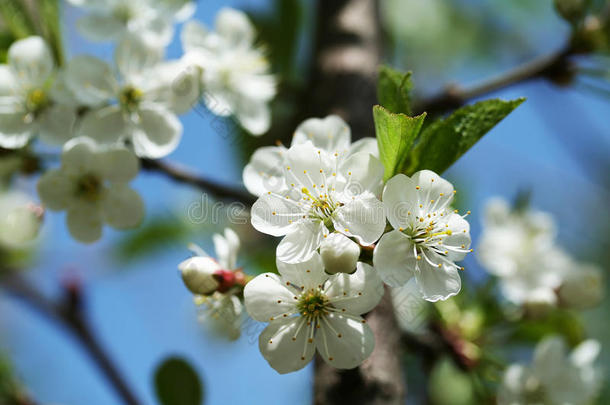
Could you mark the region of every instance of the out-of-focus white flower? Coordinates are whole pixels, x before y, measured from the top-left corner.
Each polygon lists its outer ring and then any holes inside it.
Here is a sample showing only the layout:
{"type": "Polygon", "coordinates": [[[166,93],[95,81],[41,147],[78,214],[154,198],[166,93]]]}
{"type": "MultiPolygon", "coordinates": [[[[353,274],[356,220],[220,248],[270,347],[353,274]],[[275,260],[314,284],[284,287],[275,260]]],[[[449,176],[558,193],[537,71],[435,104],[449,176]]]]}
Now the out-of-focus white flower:
{"type": "Polygon", "coordinates": [[[195,295],[194,302],[202,308],[200,319],[211,326],[214,331],[232,340],[239,338],[242,316],[242,305],[240,299],[235,295],[241,292],[246,282],[246,278],[241,268],[237,268],[237,256],[240,246],[239,236],[232,230],[226,227],[224,235],[218,234],[213,235],[216,258],[211,257],[202,249],[194,244],[190,247],[195,256],[182,262],[178,267],[185,285],[195,295]]]}
{"type": "Polygon", "coordinates": [[[341,233],[332,233],[322,241],[320,248],[320,254],[325,268],[328,273],[333,274],[340,272],[351,273],[356,269],[356,265],[360,255],[360,246],[356,243],[341,233]]]}
{"type": "Polygon", "coordinates": [[[163,47],[169,44],[173,36],[173,24],[188,19],[193,13],[195,9],[195,2],[187,0],[68,0],[72,5],[83,8],[89,12],[88,14],[77,21],[77,27],[85,37],[95,41],[111,41],[120,39],[124,34],[136,34],[151,45],[163,47]]]}
{"type": "Polygon", "coordinates": [[[383,200],[387,218],[394,230],[384,235],[375,247],[373,261],[375,266],[384,282],[393,287],[400,287],[405,285],[414,277],[422,295],[428,301],[444,300],[458,293],[461,287],[461,280],[457,270],[462,268],[454,263],[463,259],[470,250],[470,225],[464,218],[450,208],[455,191],[452,185],[432,171],[424,170],[416,173],[410,178],[402,174],[396,175],[387,182],[383,194],[383,200]]]}
{"type": "MultiPolygon", "coordinates": [[[[316,147],[330,153],[340,151],[349,155],[359,152],[367,152],[378,158],[379,156],[376,138],[364,138],[352,144],[351,139],[351,131],[349,127],[339,116],[331,115],[321,119],[317,118],[308,119],[299,125],[294,134],[290,146],[311,142],[316,147]]],[[[243,181],[249,192],[255,195],[260,196],[270,190],[278,190],[286,186],[283,182],[285,165],[284,161],[287,148],[282,145],[262,147],[257,149],[244,169],[243,174],[243,181]]]]}
{"type": "Polygon", "coordinates": [[[11,149],[17,149],[23,147],[37,133],[44,142],[61,145],[71,137],[73,128],[76,118],[75,110],[68,106],[56,103],[53,84],[57,74],[54,61],[48,46],[42,38],[33,36],[14,42],[9,49],[7,59],[9,64],[0,66],[0,147],[11,149]]]}
{"type": "Polygon", "coordinates": [[[311,142],[295,145],[286,151],[284,162],[284,182],[288,187],[281,191],[270,190],[256,201],[252,208],[252,225],[261,232],[276,236],[285,236],[277,247],[277,258],[283,262],[294,263],[308,260],[319,247],[325,237],[335,231],[350,237],[355,237],[361,245],[372,245],[381,235],[385,227],[383,206],[377,197],[382,187],[383,165],[369,153],[361,152],[346,157],[342,152],[329,153],[313,146],[311,142]]]}
{"type": "Polygon", "coordinates": [[[601,371],[593,364],[598,356],[601,347],[598,341],[592,340],[584,341],[579,345],[568,355],[564,342],[561,338],[551,336],[540,342],[536,348],[532,364],[528,366],[517,364],[510,365],[504,375],[503,382],[498,394],[498,405],[535,405],[539,404],[552,405],[588,405],[597,395],[601,387],[601,371]]]}
{"type": "Polygon", "coordinates": [[[200,316],[200,321],[210,326],[214,332],[230,340],[237,340],[241,334],[243,306],[239,298],[234,294],[221,293],[217,291],[210,295],[205,296],[199,295],[194,298],[196,304],[202,308],[200,316]]]}
{"type": "Polygon", "coordinates": [[[271,122],[269,102],[276,94],[276,82],[274,76],[269,73],[270,67],[262,49],[255,46],[255,30],[248,18],[243,12],[225,7],[217,14],[215,31],[209,31],[199,23],[192,21],[186,24],[181,35],[186,59],[202,68],[202,81],[204,88],[204,102],[213,113],[220,116],[234,115],[242,126],[254,135],[260,135],[268,130],[271,122]]]}
{"type": "Polygon", "coordinates": [[[162,55],[160,51],[150,47],[136,37],[130,36],[123,38],[116,48],[115,59],[119,75],[118,79],[114,74],[111,67],[101,60],[87,56],[74,57],[68,64],[66,70],[66,84],[80,101],[91,108],[84,116],[78,128],[78,134],[92,138],[101,143],[125,142],[132,147],[139,157],[158,158],[168,155],[176,148],[180,140],[183,128],[176,115],[189,111],[199,94],[196,77],[199,73],[198,69],[189,67],[182,61],[161,62],[162,55]]]}
{"type": "Polygon", "coordinates": [[[590,266],[576,263],[570,256],[555,244],[555,226],[550,214],[532,210],[512,210],[506,201],[496,198],[488,203],[483,223],[484,227],[480,241],[477,256],[482,265],[493,275],[500,277],[502,292],[509,301],[522,306],[534,314],[541,314],[559,304],[569,307],[580,309],[592,306],[599,302],[603,294],[603,284],[601,280],[601,272],[590,266]]]}
{"type": "Polygon", "coordinates": [[[128,150],[119,146],[101,147],[91,139],[80,137],[69,140],[63,148],[61,168],[49,170],[42,175],[38,183],[38,193],[44,205],[51,210],[66,210],[68,229],[73,237],[82,242],[89,243],[98,240],[101,236],[103,222],[117,229],[134,228],[140,224],[144,215],[144,204],[137,192],[129,187],[128,182],[137,175],[139,168],[139,160],[128,150]]]}
{"type": "Polygon", "coordinates": [[[358,366],[369,356],[374,347],[374,334],[361,315],[373,309],[384,294],[383,285],[372,267],[363,263],[358,263],[356,272],[352,274],[341,273],[329,276],[325,273],[319,255],[315,254],[309,261],[297,264],[277,263],[280,276],[270,273],[261,274],[247,284],[244,291],[246,309],[253,319],[270,323],[259,337],[259,347],[264,357],[275,370],[282,374],[302,369],[312,359],[316,349],[327,363],[337,368],[349,369],[358,366]]]}
{"type": "Polygon", "coordinates": [[[43,209],[33,204],[30,198],[23,193],[15,191],[0,192],[0,246],[4,246],[10,248],[16,248],[20,247],[36,238],[38,234],[42,220],[43,213],[43,209]]]}
{"type": "Polygon", "coordinates": [[[605,292],[604,285],[604,279],[602,271],[598,266],[587,264],[573,263],[572,267],[566,273],[563,278],[562,283],[558,291],[559,301],[561,305],[575,309],[583,309],[590,308],[597,305],[602,301],[605,292]]]}

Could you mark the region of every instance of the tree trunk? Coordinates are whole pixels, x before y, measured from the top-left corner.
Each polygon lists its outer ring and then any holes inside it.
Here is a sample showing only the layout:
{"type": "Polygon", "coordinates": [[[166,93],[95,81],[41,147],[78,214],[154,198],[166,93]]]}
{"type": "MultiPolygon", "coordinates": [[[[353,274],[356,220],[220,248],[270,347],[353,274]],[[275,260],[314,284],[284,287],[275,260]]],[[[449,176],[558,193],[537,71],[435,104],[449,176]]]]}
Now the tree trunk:
{"type": "MultiPolygon", "coordinates": [[[[371,0],[320,0],[318,4],[317,35],[310,93],[308,103],[310,116],[322,117],[332,113],[342,116],[352,128],[353,139],[375,135],[371,108],[376,102],[376,84],[377,68],[381,59],[381,33],[378,16],[378,2],[371,0]]],[[[405,404],[406,382],[402,365],[401,336],[394,315],[388,291],[379,306],[366,317],[375,334],[376,345],[372,354],[360,367],[350,370],[338,370],[328,365],[318,356],[315,361],[314,402],[320,405],[345,404],[405,404]]]]}

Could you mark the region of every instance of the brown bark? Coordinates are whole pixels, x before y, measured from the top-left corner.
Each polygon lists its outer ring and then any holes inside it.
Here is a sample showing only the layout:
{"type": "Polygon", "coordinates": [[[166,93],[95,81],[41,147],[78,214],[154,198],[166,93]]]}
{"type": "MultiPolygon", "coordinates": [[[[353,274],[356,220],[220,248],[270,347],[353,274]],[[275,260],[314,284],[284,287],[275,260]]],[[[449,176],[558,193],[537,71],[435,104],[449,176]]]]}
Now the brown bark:
{"type": "MultiPolygon", "coordinates": [[[[307,113],[311,116],[321,117],[333,113],[342,116],[351,127],[354,139],[375,135],[371,108],[376,102],[376,72],[381,59],[381,35],[378,20],[378,2],[371,0],[323,0],[318,2],[318,11],[316,45],[307,113]]],[[[396,322],[388,292],[380,305],[367,316],[368,323],[375,333],[376,345],[372,355],[358,368],[351,370],[338,370],[328,365],[320,358],[316,358],[314,385],[314,402],[321,405],[344,404],[401,404],[405,402],[406,384],[402,366],[401,335],[396,322]]]]}

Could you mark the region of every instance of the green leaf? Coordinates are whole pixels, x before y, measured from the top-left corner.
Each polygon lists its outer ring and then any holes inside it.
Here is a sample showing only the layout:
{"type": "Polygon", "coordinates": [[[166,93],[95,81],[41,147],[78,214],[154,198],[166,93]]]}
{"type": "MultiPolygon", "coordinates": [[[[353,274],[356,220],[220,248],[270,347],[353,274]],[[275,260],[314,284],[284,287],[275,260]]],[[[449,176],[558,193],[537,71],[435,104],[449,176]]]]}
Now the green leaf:
{"type": "Polygon", "coordinates": [[[156,395],[161,405],[200,405],[203,400],[203,387],[198,375],[191,365],[181,358],[175,357],[171,357],[167,359],[156,369],[154,379],[156,395]]]}
{"type": "Polygon", "coordinates": [[[414,142],[422,127],[426,114],[412,117],[402,114],[395,114],[378,105],[373,108],[377,140],[380,153],[380,157],[385,169],[384,179],[386,180],[390,178],[395,174],[403,171],[406,160],[410,152],[414,142]]]}
{"type": "Polygon", "coordinates": [[[495,99],[482,101],[459,109],[446,118],[435,121],[423,130],[409,159],[407,175],[423,169],[428,169],[440,174],[449,167],[481,138],[525,100],[523,97],[512,101],[506,101],[495,99]]]}
{"type": "Polygon", "coordinates": [[[25,2],[17,0],[2,0],[0,3],[0,15],[4,24],[12,33],[15,38],[24,38],[37,33],[37,31],[29,10],[25,3],[25,2]]]}
{"type": "Polygon", "coordinates": [[[402,113],[408,115],[412,115],[410,93],[413,86],[411,79],[412,72],[403,73],[382,64],[379,70],[379,74],[377,86],[377,95],[379,104],[388,110],[393,113],[402,113]]]}

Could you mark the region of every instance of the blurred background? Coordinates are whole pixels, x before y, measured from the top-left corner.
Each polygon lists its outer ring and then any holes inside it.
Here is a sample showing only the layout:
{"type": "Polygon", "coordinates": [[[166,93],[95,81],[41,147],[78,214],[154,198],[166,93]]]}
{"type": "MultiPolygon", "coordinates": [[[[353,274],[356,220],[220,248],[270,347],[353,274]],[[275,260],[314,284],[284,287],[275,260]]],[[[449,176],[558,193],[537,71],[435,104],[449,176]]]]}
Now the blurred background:
{"type": "MultiPolygon", "coordinates": [[[[190,255],[185,246],[192,240],[211,252],[211,235],[230,225],[245,239],[239,262],[250,275],[273,269],[273,245],[246,224],[227,224],[225,211],[220,211],[219,222],[193,215],[193,209],[211,202],[198,191],[145,171],[132,183],[146,201],[147,220],[140,230],[118,233],[105,227],[103,240],[87,247],[69,237],[62,213],[46,212],[43,230],[25,276],[52,297],[63,293],[63,286],[77,284],[85,293],[87,314],[98,337],[143,402],[154,404],[153,370],[168,356],[184,357],[202,377],[206,404],[307,404],[312,402],[313,367],[280,377],[259,354],[257,339],[261,326],[248,321],[240,339],[232,343],[218,337],[197,320],[199,313],[177,272],[177,264],[190,255]]],[[[482,209],[487,199],[498,195],[512,201],[519,192],[530,191],[532,207],[552,213],[559,226],[559,243],[577,259],[600,264],[607,273],[610,253],[610,53],[576,56],[577,71],[566,80],[540,78],[522,82],[484,96],[508,99],[527,97],[527,101],[487,135],[444,175],[460,189],[460,208],[469,209],[474,244],[478,239],[482,209]]],[[[533,59],[563,49],[571,38],[571,25],[554,10],[553,0],[382,0],[380,6],[384,61],[399,69],[413,71],[417,99],[424,99],[443,91],[448,83],[458,83],[467,88],[533,59]]],[[[170,159],[222,183],[240,186],[242,169],[255,147],[289,139],[305,108],[300,103],[308,89],[317,15],[313,2],[290,0],[236,0],[220,2],[198,2],[195,18],[211,27],[219,8],[229,6],[247,11],[260,31],[260,42],[266,45],[275,72],[280,76],[280,93],[273,105],[274,124],[270,133],[260,138],[247,137],[231,121],[213,117],[202,106],[181,118],[185,128],[183,140],[170,159]]],[[[0,289],[0,352],[15,375],[41,404],[104,405],[121,402],[72,334],[0,289]]],[[[67,55],[89,53],[111,61],[112,47],[87,42],[74,28],[81,11],[62,3],[63,33],[67,55]]],[[[425,387],[439,382],[434,376],[441,375],[445,384],[462,387],[463,375],[453,367],[438,366],[432,378],[426,378],[410,355],[405,358],[410,399],[423,402],[425,387]]],[[[607,298],[601,306],[583,313],[585,335],[602,341],[602,364],[610,364],[610,302],[607,298]]],[[[484,285],[487,276],[471,254],[464,263],[463,285],[484,285]]],[[[167,50],[168,59],[182,55],[178,35],[167,50]]],[[[35,195],[35,179],[23,178],[17,185],[35,195]]],[[[610,390],[607,385],[598,403],[610,403],[610,390]]],[[[439,404],[449,403],[447,398],[431,398],[439,404]]],[[[473,398],[464,392],[465,404],[473,398]]]]}

